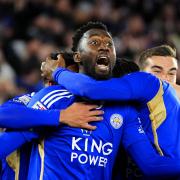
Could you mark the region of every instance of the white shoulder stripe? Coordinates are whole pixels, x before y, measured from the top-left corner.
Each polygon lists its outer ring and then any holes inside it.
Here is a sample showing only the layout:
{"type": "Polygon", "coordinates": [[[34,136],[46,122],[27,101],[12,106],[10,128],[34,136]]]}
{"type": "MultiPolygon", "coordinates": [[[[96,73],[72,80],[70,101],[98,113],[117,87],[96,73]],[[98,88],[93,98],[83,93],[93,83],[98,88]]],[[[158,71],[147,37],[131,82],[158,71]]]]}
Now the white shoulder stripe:
{"type": "Polygon", "coordinates": [[[55,94],[54,94],[45,100],[44,103],[41,99],[41,103],[42,101],[44,105],[46,105],[53,99],[57,97],[60,97],[66,95],[73,95],[71,93],[67,92],[63,92],[55,94]]]}
{"type": "Polygon", "coordinates": [[[58,92],[66,92],[68,90],[63,89],[65,90],[56,90],[52,91],[45,96],[41,99],[42,103],[47,97],[48,99],[48,95],[49,97],[50,95],[58,92]]]}
{"type": "Polygon", "coordinates": [[[72,94],[68,96],[62,96],[57,98],[50,102],[47,106],[47,108],[50,108],[52,104],[53,104],[59,100],[63,98],[69,98],[73,96],[72,94]]]}

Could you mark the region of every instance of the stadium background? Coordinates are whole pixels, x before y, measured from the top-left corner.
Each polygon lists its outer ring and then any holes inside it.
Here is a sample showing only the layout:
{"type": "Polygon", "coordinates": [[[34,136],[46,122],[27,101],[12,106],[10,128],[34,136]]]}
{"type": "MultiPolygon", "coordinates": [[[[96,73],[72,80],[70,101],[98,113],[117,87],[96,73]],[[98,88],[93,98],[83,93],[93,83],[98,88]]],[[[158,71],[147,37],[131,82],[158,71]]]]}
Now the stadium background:
{"type": "MultiPolygon", "coordinates": [[[[36,91],[42,88],[42,84],[39,70],[41,62],[49,53],[60,50],[66,50],[71,48],[72,43],[71,39],[75,29],[84,23],[91,20],[99,20],[106,24],[114,37],[118,57],[125,57],[135,62],[138,56],[142,50],[165,43],[167,43],[177,48],[178,57],[180,57],[180,0],[145,0],[141,1],[137,0],[80,0],[6,0],[0,0],[0,104],[10,97],[26,92],[36,91]]],[[[180,84],[180,71],[177,79],[180,84]]]]}

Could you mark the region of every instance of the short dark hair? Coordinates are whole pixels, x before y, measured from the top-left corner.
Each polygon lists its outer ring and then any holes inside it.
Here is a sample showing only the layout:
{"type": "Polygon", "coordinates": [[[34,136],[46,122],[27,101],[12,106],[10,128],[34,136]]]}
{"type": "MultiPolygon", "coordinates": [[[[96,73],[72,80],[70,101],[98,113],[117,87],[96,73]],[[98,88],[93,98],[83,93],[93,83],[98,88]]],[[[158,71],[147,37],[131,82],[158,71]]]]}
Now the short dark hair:
{"type": "Polygon", "coordinates": [[[140,67],[140,69],[144,69],[145,68],[147,64],[146,61],[149,57],[156,56],[169,56],[175,58],[176,58],[176,49],[168,45],[160,45],[162,46],[157,46],[146,50],[141,53],[139,57],[138,64],[140,67]]]}
{"type": "Polygon", "coordinates": [[[82,37],[84,33],[91,29],[101,29],[107,31],[108,31],[106,25],[105,25],[101,22],[96,21],[96,22],[91,21],[86,24],[82,26],[78,29],[76,31],[72,39],[73,39],[73,43],[72,50],[73,52],[77,51],[77,49],[79,42],[82,37]]]}
{"type": "Polygon", "coordinates": [[[130,73],[139,71],[140,70],[137,64],[129,60],[122,58],[117,58],[115,66],[113,70],[113,77],[120,77],[130,73]]]}
{"type": "Polygon", "coordinates": [[[60,52],[54,52],[50,54],[50,59],[53,60],[58,60],[58,55],[60,55],[61,54],[65,61],[66,67],[68,67],[68,66],[76,64],[75,60],[74,62],[73,53],[72,52],[62,51],[60,52]]]}

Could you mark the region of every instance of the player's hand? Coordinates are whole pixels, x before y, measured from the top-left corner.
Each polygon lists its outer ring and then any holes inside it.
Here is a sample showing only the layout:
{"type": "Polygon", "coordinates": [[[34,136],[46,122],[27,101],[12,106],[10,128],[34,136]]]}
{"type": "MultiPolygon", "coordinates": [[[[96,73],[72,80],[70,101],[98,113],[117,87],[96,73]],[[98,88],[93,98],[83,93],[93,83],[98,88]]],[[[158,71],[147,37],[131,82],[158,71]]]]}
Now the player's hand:
{"type": "Polygon", "coordinates": [[[101,116],[105,113],[101,110],[97,110],[95,109],[99,106],[95,105],[91,105],[82,103],[74,103],[66,109],[65,110],[61,110],[60,117],[60,122],[68,125],[72,127],[76,127],[91,130],[95,130],[96,128],[96,126],[90,125],[89,122],[97,121],[101,121],[104,118],[101,116]]]}
{"type": "Polygon", "coordinates": [[[55,69],[59,67],[65,67],[65,61],[61,54],[60,53],[57,57],[57,60],[52,60],[52,58],[50,56],[46,58],[47,59],[43,62],[42,62],[41,66],[41,70],[42,74],[41,72],[42,77],[48,80],[52,80],[52,74],[55,69]]]}

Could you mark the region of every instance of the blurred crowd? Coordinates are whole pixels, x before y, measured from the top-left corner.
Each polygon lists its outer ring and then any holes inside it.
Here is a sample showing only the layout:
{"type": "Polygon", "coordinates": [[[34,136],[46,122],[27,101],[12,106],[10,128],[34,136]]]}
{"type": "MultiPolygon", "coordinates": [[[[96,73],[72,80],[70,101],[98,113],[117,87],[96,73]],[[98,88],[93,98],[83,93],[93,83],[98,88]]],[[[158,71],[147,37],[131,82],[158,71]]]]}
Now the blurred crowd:
{"type": "MultiPolygon", "coordinates": [[[[75,29],[90,20],[97,21],[101,21],[106,24],[113,36],[118,56],[126,58],[135,61],[142,50],[166,43],[177,48],[178,57],[180,57],[180,4],[179,0],[145,0],[141,1],[137,0],[71,0],[0,0],[0,104],[11,97],[23,93],[37,91],[43,87],[39,70],[41,62],[52,52],[57,52],[60,50],[70,50],[72,43],[72,36],[75,29]]],[[[180,80],[180,74],[178,78],[180,80]]]]}

